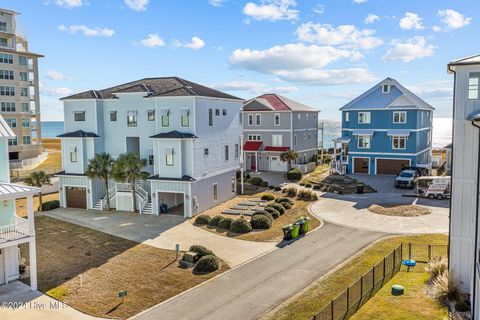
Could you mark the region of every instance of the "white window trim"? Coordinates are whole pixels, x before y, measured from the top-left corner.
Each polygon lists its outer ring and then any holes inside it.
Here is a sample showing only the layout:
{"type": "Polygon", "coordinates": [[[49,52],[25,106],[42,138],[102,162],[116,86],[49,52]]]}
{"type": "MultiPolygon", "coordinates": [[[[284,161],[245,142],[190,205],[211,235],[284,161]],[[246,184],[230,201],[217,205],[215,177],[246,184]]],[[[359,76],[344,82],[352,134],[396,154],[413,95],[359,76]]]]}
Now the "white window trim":
{"type": "MultiPolygon", "coordinates": [[[[470,72],[468,76],[467,85],[467,99],[470,100],[479,100],[480,98],[480,72],[470,72]],[[477,95],[478,96],[470,98],[470,80],[474,74],[478,75],[477,80],[478,78],[477,89],[476,87],[477,95]]],[[[472,86],[474,86],[473,84],[472,86]]]]}
{"type": "Polygon", "coordinates": [[[361,124],[371,124],[371,112],[358,112],[358,123],[361,124]],[[368,114],[369,121],[367,122],[362,122],[360,121],[361,117],[360,115],[362,114],[368,114]]]}
{"type": "Polygon", "coordinates": [[[280,113],[275,113],[274,116],[274,126],[280,126],[281,124],[280,113]],[[278,124],[276,123],[276,119],[278,115],[278,124]]]}
{"type": "MultiPolygon", "coordinates": [[[[403,136],[392,136],[391,140],[392,144],[392,150],[406,150],[407,144],[407,137],[403,136]],[[394,145],[395,138],[396,139],[400,139],[404,139],[404,147],[402,148],[396,148],[394,145]]],[[[398,142],[399,146],[400,144],[400,140],[398,142]]]]}
{"type": "Polygon", "coordinates": [[[349,112],[345,112],[345,122],[349,122],[349,117],[350,113],[349,112]]]}
{"type": "Polygon", "coordinates": [[[255,126],[261,126],[261,121],[262,123],[261,118],[261,114],[255,114],[255,126]],[[257,119],[259,120],[257,123],[257,119]]]}
{"type": "Polygon", "coordinates": [[[262,135],[258,134],[249,134],[247,137],[248,141],[262,141],[262,135]],[[254,136],[259,138],[260,139],[256,139],[254,140],[253,138],[254,136]]]}
{"type": "Polygon", "coordinates": [[[383,94],[387,94],[390,93],[390,89],[391,85],[387,84],[382,84],[382,92],[383,94]],[[384,88],[387,87],[387,89],[385,92],[384,88]]]}
{"type": "Polygon", "coordinates": [[[372,140],[371,136],[367,135],[360,135],[358,136],[357,137],[357,148],[360,149],[370,149],[371,147],[372,140]],[[361,136],[363,139],[368,138],[369,140],[369,147],[361,147],[360,144],[360,140],[361,136]]]}
{"type": "Polygon", "coordinates": [[[253,126],[254,124],[254,115],[252,114],[248,114],[248,120],[247,122],[248,126],[253,126]]]}
{"type": "Polygon", "coordinates": [[[283,135],[281,134],[276,134],[272,135],[272,146],[274,146],[278,147],[283,146],[283,135]],[[274,137],[280,137],[278,141],[279,141],[279,144],[275,143],[275,141],[274,137]]]}
{"type": "MultiPolygon", "coordinates": [[[[406,124],[407,122],[407,112],[405,111],[394,111],[393,114],[393,123],[398,124],[406,124]],[[405,120],[402,122],[396,122],[395,119],[395,115],[398,114],[402,114],[406,115],[404,117],[405,120]]],[[[423,112],[421,114],[423,119],[423,112]]],[[[400,115],[399,118],[400,120],[400,115]]],[[[423,120],[422,121],[423,123],[423,120]]]]}

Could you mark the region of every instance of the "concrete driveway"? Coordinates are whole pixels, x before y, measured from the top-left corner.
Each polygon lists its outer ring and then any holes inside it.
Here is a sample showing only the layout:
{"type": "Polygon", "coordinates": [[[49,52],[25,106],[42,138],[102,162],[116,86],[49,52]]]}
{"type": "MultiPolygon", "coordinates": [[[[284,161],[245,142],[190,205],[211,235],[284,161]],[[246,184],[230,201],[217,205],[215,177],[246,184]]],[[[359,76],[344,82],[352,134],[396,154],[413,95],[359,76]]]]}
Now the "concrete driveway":
{"type": "Polygon", "coordinates": [[[276,249],[276,243],[270,242],[258,242],[239,240],[231,238],[223,237],[194,226],[186,219],[180,216],[170,215],[141,215],[125,212],[104,213],[99,211],[67,208],[59,208],[48,212],[45,215],[106,233],[163,249],[175,250],[176,244],[180,245],[180,251],[187,251],[193,244],[200,244],[212,250],[231,267],[237,266],[258,256],[276,249]]]}
{"type": "Polygon", "coordinates": [[[50,319],[92,320],[101,319],[87,315],[42,293],[38,291],[31,291],[28,286],[19,281],[15,281],[5,285],[0,285],[0,301],[2,304],[0,307],[0,319],[18,319],[27,320],[50,319]],[[2,303],[13,303],[17,307],[7,307],[2,303]]]}
{"type": "Polygon", "coordinates": [[[358,230],[327,223],[321,228],[281,249],[260,257],[231,271],[224,273],[219,276],[137,315],[133,319],[146,319],[205,320],[209,319],[238,320],[257,319],[268,311],[306,287],[343,261],[375,240],[386,235],[382,233],[358,230]]]}

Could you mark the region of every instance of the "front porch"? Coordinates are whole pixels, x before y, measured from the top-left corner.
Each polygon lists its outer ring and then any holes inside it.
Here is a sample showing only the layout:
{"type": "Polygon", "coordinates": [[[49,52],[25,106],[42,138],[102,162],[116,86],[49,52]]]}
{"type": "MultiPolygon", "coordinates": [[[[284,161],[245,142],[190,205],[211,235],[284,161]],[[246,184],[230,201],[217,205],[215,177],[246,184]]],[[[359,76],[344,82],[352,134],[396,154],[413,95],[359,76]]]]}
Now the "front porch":
{"type": "Polygon", "coordinates": [[[334,152],[330,166],[330,173],[335,174],[344,175],[348,173],[348,161],[349,163],[348,147],[351,139],[346,137],[341,137],[333,140],[334,144],[334,152]],[[340,144],[340,152],[337,154],[338,150],[337,144],[340,144]]]}

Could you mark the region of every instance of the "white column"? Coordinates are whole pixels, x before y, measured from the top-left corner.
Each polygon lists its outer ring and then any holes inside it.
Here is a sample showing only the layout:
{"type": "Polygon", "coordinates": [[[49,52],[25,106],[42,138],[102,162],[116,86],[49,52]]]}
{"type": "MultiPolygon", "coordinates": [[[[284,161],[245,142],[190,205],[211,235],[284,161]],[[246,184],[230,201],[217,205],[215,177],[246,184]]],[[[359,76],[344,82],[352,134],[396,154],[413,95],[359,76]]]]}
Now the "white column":
{"type": "Polygon", "coordinates": [[[33,291],[37,290],[37,272],[36,255],[36,251],[35,238],[33,238],[33,239],[29,241],[29,255],[30,275],[30,282],[31,290],[33,291]]]}
{"type": "Polygon", "coordinates": [[[31,194],[27,196],[27,207],[28,223],[28,227],[29,235],[34,236],[35,234],[34,214],[33,201],[33,195],[31,194]]]}
{"type": "Polygon", "coordinates": [[[336,155],[337,147],[337,143],[338,142],[334,141],[334,151],[333,160],[336,160],[336,155]]]}
{"type": "Polygon", "coordinates": [[[258,152],[255,152],[255,160],[256,158],[255,162],[256,164],[255,168],[255,172],[258,172],[259,163],[258,162],[258,152]]]}
{"type": "Polygon", "coordinates": [[[7,248],[3,248],[2,251],[2,257],[3,261],[2,261],[4,268],[4,284],[8,284],[8,277],[9,271],[8,273],[9,263],[8,265],[6,256],[7,254],[6,252],[7,248]]]}

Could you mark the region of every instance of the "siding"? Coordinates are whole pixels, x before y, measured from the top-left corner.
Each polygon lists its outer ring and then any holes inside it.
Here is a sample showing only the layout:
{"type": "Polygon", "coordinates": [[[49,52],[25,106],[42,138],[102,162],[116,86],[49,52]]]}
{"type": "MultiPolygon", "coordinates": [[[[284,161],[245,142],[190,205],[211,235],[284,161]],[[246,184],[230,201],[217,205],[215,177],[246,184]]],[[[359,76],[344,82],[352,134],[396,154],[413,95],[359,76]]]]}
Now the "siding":
{"type": "Polygon", "coordinates": [[[197,198],[196,204],[199,206],[193,209],[193,216],[200,213],[230,199],[236,195],[236,193],[232,193],[232,178],[235,179],[236,175],[236,170],[232,170],[232,171],[197,181],[192,184],[192,196],[197,198]],[[213,196],[213,184],[217,182],[218,188],[218,197],[217,201],[214,201],[213,196]]]}

